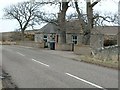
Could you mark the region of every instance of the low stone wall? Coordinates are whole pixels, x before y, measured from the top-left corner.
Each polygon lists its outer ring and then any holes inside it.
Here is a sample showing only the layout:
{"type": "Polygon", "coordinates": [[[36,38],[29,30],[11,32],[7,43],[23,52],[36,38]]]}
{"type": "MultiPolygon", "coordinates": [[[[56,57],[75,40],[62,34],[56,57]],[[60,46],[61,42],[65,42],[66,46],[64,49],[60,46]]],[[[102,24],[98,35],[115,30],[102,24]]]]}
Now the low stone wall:
{"type": "Polygon", "coordinates": [[[72,51],[72,44],[56,44],[55,49],[58,50],[68,51],[72,51]]]}
{"type": "Polygon", "coordinates": [[[34,47],[43,48],[44,47],[44,43],[40,43],[32,41],[20,41],[22,42],[17,42],[18,45],[26,46],[30,47],[34,47]]]}
{"type": "Polygon", "coordinates": [[[91,50],[90,46],[86,45],[75,45],[74,48],[74,53],[80,55],[91,55],[91,50]]]}
{"type": "Polygon", "coordinates": [[[16,42],[13,42],[8,41],[4,42],[0,42],[1,45],[16,45],[16,42]]]}
{"type": "Polygon", "coordinates": [[[99,49],[96,55],[94,56],[97,58],[101,60],[113,60],[117,61],[118,59],[118,50],[120,52],[118,49],[118,46],[113,46],[115,47],[107,47],[99,49]]]}
{"type": "Polygon", "coordinates": [[[40,48],[44,48],[44,42],[40,42],[42,43],[38,43],[40,48]]]}

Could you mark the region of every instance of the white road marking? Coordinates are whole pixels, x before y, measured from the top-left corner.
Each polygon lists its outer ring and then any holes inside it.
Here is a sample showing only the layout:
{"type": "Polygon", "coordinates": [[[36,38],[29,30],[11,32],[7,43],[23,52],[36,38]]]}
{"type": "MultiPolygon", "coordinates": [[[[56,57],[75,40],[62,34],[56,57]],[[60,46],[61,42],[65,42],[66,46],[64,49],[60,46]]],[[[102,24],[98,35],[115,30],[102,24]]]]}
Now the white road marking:
{"type": "Polygon", "coordinates": [[[45,66],[49,67],[50,66],[46,64],[41,62],[34,59],[32,59],[32,60],[45,66]]]}
{"type": "Polygon", "coordinates": [[[19,52],[16,53],[20,55],[22,56],[26,56],[25,55],[19,52]]]}
{"type": "Polygon", "coordinates": [[[99,88],[103,90],[108,90],[98,85],[88,81],[84,79],[78,77],[69,73],[65,73],[65,74],[74,78],[78,80],[82,81],[95,87],[99,88]]]}

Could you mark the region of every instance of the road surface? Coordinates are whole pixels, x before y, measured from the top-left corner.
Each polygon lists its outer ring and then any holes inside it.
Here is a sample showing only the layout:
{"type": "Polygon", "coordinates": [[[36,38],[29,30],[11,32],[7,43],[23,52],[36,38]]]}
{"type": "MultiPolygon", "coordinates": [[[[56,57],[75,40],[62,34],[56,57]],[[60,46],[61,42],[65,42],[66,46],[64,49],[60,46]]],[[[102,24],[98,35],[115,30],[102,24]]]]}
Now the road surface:
{"type": "Polygon", "coordinates": [[[63,57],[62,56],[58,54],[54,54],[50,52],[47,52],[47,50],[40,49],[27,47],[19,46],[7,46],[7,45],[2,47],[2,65],[5,70],[11,75],[14,81],[19,88],[100,88],[97,90],[106,90],[106,88],[118,88],[118,72],[117,70],[109,69],[104,67],[96,66],[98,65],[93,65],[82,62],[75,61],[71,59],[63,57]]]}

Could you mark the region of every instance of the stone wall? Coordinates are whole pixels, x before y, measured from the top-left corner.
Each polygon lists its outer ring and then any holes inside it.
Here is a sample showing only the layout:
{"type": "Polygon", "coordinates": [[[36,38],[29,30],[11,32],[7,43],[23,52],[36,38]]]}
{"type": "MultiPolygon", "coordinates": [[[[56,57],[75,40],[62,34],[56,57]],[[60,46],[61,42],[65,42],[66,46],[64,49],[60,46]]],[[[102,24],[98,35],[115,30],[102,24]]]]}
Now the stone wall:
{"type": "Polygon", "coordinates": [[[13,41],[12,34],[13,36],[13,32],[3,32],[2,35],[2,40],[5,41],[13,41]]]}
{"type": "Polygon", "coordinates": [[[90,43],[90,47],[94,49],[100,48],[103,47],[104,43],[104,35],[100,34],[93,34],[92,36],[91,34],[90,43]]]}
{"type": "Polygon", "coordinates": [[[43,48],[44,47],[44,43],[37,43],[33,41],[20,41],[22,42],[17,42],[18,45],[26,46],[30,47],[34,47],[43,48]]]}
{"type": "Polygon", "coordinates": [[[55,48],[57,50],[70,51],[72,51],[72,44],[60,44],[56,43],[55,48]]]}
{"type": "Polygon", "coordinates": [[[34,41],[37,42],[42,42],[43,40],[43,38],[44,34],[35,34],[34,41]]]}
{"type": "Polygon", "coordinates": [[[6,41],[4,42],[0,42],[0,44],[5,45],[16,45],[16,42],[6,41]]]}
{"type": "Polygon", "coordinates": [[[101,60],[116,60],[114,61],[118,60],[118,50],[120,52],[118,49],[118,46],[109,46],[111,47],[99,48],[96,55],[94,56],[97,58],[101,60]]]}
{"type": "MultiPolygon", "coordinates": [[[[66,34],[66,43],[71,43],[72,42],[72,38],[71,34],[66,34]]],[[[60,38],[60,37],[59,36],[59,38],[60,38]]]]}
{"type": "Polygon", "coordinates": [[[74,48],[74,53],[80,55],[91,55],[91,50],[90,46],[86,45],[75,45],[74,48]]]}

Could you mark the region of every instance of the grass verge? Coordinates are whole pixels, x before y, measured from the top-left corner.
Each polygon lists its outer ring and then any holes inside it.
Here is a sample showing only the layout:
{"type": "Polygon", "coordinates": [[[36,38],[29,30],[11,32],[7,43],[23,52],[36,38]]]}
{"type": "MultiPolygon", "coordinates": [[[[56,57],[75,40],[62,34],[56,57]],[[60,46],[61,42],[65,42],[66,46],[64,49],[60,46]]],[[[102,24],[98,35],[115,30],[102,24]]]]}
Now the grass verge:
{"type": "MultiPolygon", "coordinates": [[[[117,69],[118,69],[119,64],[118,66],[118,61],[108,60],[100,60],[89,56],[85,56],[81,55],[80,56],[79,55],[77,59],[76,57],[77,61],[79,61],[84,62],[97,65],[110,68],[117,69]]],[[[120,68],[119,68],[119,69],[120,69],[120,68]]]]}

